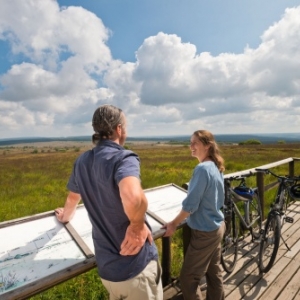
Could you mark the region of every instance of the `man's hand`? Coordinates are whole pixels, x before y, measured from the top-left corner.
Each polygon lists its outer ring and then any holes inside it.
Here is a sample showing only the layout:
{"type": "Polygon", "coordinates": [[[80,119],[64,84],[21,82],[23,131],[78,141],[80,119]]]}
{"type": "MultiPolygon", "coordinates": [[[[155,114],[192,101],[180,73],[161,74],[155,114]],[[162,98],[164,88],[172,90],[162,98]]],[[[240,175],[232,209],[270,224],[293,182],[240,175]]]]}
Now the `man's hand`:
{"type": "Polygon", "coordinates": [[[151,232],[145,223],[142,226],[138,225],[140,226],[130,224],[127,229],[126,232],[125,237],[121,245],[121,247],[120,254],[124,256],[131,255],[135,255],[141,250],[145,243],[148,238],[149,243],[152,244],[153,240],[153,238],[151,232]]]}
{"type": "Polygon", "coordinates": [[[70,191],[68,195],[65,203],[64,208],[60,207],[55,209],[55,214],[58,221],[62,223],[66,223],[70,221],[73,217],[76,211],[76,208],[81,198],[80,194],[75,193],[70,191]]]}
{"type": "Polygon", "coordinates": [[[64,213],[64,208],[58,207],[60,208],[55,209],[55,214],[58,221],[62,223],[66,223],[63,221],[64,213]]]}

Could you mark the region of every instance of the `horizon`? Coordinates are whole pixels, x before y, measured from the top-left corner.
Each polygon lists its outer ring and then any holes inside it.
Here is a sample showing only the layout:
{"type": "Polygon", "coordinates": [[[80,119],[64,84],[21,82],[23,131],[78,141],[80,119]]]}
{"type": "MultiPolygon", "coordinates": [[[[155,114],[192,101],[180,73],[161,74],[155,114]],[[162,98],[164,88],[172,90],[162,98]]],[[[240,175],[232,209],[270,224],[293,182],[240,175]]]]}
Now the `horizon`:
{"type": "MultiPolygon", "coordinates": [[[[243,136],[248,137],[246,136],[269,137],[275,137],[273,138],[279,137],[298,136],[300,140],[300,132],[295,132],[279,133],[273,132],[275,133],[246,133],[224,134],[214,134],[215,137],[226,136],[228,137],[233,136],[243,136]]],[[[78,135],[76,136],[51,136],[45,137],[47,136],[25,137],[6,138],[2,139],[0,137],[0,141],[10,141],[27,140],[46,139],[44,140],[51,139],[72,139],[89,138],[93,135],[78,135]]],[[[181,138],[188,138],[191,136],[187,134],[187,135],[178,134],[176,135],[161,135],[153,136],[128,136],[127,139],[160,139],[181,138]]]]}

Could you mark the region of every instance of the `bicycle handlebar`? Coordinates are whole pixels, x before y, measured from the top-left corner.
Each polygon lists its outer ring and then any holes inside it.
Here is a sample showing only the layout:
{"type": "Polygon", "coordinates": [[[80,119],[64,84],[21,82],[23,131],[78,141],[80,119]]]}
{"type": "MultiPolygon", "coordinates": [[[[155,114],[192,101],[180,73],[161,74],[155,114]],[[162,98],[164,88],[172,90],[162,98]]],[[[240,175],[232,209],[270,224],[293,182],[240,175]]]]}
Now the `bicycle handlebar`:
{"type": "Polygon", "coordinates": [[[245,178],[249,177],[253,175],[254,175],[251,171],[249,174],[242,175],[232,176],[224,179],[228,181],[238,180],[242,181],[246,179],[245,178]]]}
{"type": "Polygon", "coordinates": [[[276,177],[280,177],[281,176],[277,175],[274,173],[269,169],[262,169],[256,168],[255,171],[260,172],[266,174],[271,174],[276,177]]]}
{"type": "Polygon", "coordinates": [[[300,181],[300,176],[297,177],[297,176],[290,177],[286,175],[278,175],[273,172],[269,169],[261,169],[257,168],[255,169],[258,173],[259,172],[266,174],[270,174],[279,179],[281,179],[292,182],[296,181],[300,181]]]}

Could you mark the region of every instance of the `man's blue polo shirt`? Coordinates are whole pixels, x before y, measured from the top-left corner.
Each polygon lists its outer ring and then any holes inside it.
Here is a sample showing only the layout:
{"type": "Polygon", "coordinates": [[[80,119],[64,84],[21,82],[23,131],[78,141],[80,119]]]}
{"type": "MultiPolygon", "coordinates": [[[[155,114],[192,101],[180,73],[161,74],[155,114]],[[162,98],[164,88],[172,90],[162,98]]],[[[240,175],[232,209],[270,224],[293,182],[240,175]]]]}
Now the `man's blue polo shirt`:
{"type": "Polygon", "coordinates": [[[92,233],[98,270],[100,277],[107,280],[116,282],[123,281],[134,277],[142,271],[150,261],[158,259],[157,249],[154,242],[151,246],[147,241],[139,253],[133,256],[121,256],[119,253],[121,244],[125,236],[129,221],[124,211],[119,192],[118,184],[124,178],[128,176],[134,176],[140,179],[140,161],[136,154],[109,140],[104,140],[97,146],[79,156],[74,165],[73,171],[71,175],[67,186],[70,191],[80,194],[83,202],[87,210],[92,226],[92,233]]]}

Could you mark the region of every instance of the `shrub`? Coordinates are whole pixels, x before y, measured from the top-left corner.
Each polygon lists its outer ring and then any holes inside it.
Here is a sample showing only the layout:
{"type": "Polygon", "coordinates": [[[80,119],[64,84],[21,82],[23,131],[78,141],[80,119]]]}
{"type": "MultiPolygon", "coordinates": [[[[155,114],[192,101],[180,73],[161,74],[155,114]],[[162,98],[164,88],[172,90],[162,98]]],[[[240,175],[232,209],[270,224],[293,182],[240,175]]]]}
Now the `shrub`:
{"type": "Polygon", "coordinates": [[[285,144],[287,143],[283,140],[280,140],[276,143],[281,144],[285,144]]]}
{"type": "Polygon", "coordinates": [[[262,144],[259,140],[251,139],[249,140],[247,140],[243,142],[240,142],[239,145],[258,145],[262,144]]]}

